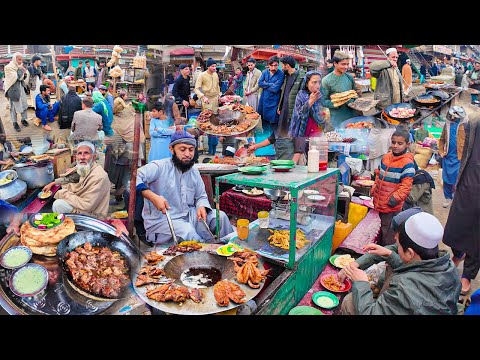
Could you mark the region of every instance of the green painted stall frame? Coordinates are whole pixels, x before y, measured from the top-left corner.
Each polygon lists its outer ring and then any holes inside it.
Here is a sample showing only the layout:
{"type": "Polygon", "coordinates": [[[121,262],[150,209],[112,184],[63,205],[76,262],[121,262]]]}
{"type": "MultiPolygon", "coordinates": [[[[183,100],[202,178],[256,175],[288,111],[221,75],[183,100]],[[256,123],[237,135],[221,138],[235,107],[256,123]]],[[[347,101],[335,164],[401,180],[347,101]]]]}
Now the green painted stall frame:
{"type": "Polygon", "coordinates": [[[307,173],[307,166],[296,166],[294,171],[286,173],[273,172],[270,168],[261,175],[248,175],[237,173],[220,176],[215,179],[215,202],[217,214],[217,238],[219,234],[219,187],[220,183],[253,186],[251,187],[288,190],[291,194],[290,206],[290,241],[288,261],[280,261],[263,256],[265,260],[285,268],[261,294],[256,300],[257,306],[257,314],[285,314],[299,302],[310,288],[326,266],[331,253],[334,227],[337,209],[339,169],[332,168],[316,173],[307,173]],[[295,237],[297,222],[291,220],[296,219],[299,202],[299,198],[306,197],[305,191],[321,188],[324,192],[328,190],[331,197],[330,206],[325,207],[325,213],[332,220],[317,239],[308,239],[312,241],[306,251],[297,251],[295,237]]]}

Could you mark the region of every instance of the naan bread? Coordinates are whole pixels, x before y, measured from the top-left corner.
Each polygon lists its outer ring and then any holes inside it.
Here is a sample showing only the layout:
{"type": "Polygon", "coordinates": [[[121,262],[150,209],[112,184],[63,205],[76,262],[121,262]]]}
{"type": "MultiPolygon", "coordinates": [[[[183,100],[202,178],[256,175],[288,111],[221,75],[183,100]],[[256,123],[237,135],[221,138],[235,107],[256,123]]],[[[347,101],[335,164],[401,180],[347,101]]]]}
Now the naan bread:
{"type": "Polygon", "coordinates": [[[57,245],[67,236],[75,232],[75,225],[72,219],[66,217],[64,222],[60,225],[51,229],[45,230],[40,230],[32,227],[28,221],[21,226],[20,233],[21,243],[31,249],[33,253],[48,256],[55,256],[57,245]]]}

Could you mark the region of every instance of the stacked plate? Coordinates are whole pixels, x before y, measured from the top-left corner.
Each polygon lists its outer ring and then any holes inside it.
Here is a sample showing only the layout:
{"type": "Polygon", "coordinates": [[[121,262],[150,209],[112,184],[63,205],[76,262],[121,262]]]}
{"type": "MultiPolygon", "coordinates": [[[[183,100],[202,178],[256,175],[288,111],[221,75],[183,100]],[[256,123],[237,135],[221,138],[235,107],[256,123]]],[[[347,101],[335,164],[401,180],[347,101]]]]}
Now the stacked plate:
{"type": "Polygon", "coordinates": [[[292,160],[271,160],[270,162],[270,166],[271,164],[273,170],[277,172],[287,172],[291,170],[295,165],[295,162],[292,160]]]}
{"type": "Polygon", "coordinates": [[[243,167],[239,168],[239,172],[240,170],[243,174],[252,175],[259,175],[266,171],[267,169],[266,167],[262,166],[245,166],[247,167],[243,167]]]}

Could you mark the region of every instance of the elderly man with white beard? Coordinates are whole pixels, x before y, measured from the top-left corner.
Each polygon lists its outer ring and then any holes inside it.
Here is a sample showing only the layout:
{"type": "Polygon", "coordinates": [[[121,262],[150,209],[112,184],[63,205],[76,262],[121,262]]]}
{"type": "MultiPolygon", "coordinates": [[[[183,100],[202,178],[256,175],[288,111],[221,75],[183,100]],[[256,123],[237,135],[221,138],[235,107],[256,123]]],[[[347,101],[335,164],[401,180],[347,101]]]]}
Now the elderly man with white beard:
{"type": "MultiPolygon", "coordinates": [[[[76,171],[80,177],[78,182],[70,182],[62,185],[62,189],[58,190],[55,194],[55,200],[52,206],[53,212],[66,213],[77,213],[103,219],[107,217],[109,208],[110,186],[108,175],[103,168],[94,161],[95,151],[95,146],[90,142],[84,141],[77,144],[76,164],[76,171]]],[[[44,189],[44,191],[48,190],[54,184],[50,183],[44,189]]]]}

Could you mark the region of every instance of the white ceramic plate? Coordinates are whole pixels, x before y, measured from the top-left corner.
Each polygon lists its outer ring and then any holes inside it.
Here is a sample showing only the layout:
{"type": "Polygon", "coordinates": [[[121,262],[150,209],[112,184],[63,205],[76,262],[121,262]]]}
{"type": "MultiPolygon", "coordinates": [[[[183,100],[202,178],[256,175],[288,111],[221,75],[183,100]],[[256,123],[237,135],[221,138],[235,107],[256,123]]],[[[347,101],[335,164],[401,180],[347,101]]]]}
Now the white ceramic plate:
{"type": "Polygon", "coordinates": [[[259,192],[253,193],[252,193],[248,190],[242,190],[243,193],[248,195],[251,196],[258,196],[263,194],[264,193],[261,189],[259,192]]]}
{"type": "Polygon", "coordinates": [[[315,195],[319,194],[319,191],[311,189],[308,189],[303,191],[305,195],[315,195]]]}
{"type": "Polygon", "coordinates": [[[373,199],[372,198],[367,196],[362,196],[364,195],[358,197],[360,198],[360,199],[369,201],[373,199]]]}
{"type": "Polygon", "coordinates": [[[322,201],[326,199],[325,196],[319,195],[309,195],[308,198],[309,199],[313,201],[322,201]]]}

